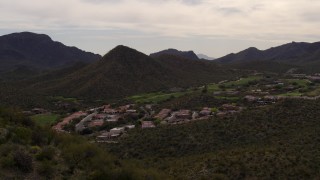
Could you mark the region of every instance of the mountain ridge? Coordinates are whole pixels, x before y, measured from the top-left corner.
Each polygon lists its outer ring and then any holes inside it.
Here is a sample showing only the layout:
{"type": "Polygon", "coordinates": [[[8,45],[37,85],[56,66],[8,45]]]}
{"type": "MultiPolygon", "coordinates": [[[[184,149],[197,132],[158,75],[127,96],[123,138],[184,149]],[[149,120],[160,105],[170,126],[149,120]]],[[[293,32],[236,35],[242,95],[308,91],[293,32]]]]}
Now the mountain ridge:
{"type": "Polygon", "coordinates": [[[153,58],[134,49],[122,45],[116,47],[103,56],[101,60],[93,63],[62,76],[47,76],[51,78],[40,78],[33,81],[29,81],[30,86],[28,86],[28,90],[37,89],[45,94],[51,94],[60,95],[68,97],[86,97],[90,99],[113,99],[141,93],[151,92],[165,90],[174,87],[184,87],[197,86],[213,82],[217,82],[228,77],[235,77],[237,73],[235,73],[210,61],[202,60],[196,61],[172,55],[163,55],[157,58],[153,58]]]}
{"type": "Polygon", "coordinates": [[[42,70],[47,69],[58,68],[68,66],[74,63],[79,62],[90,63],[98,60],[102,57],[100,55],[84,51],[72,46],[67,46],[60,42],[54,41],[47,35],[43,34],[39,34],[30,32],[22,32],[18,33],[14,33],[0,36],[0,64],[2,68],[0,68],[0,72],[11,70],[20,65],[32,67],[33,68],[42,70]]]}
{"type": "Polygon", "coordinates": [[[180,51],[176,49],[171,48],[157,52],[153,53],[150,54],[151,57],[158,57],[162,55],[173,55],[183,57],[189,59],[195,60],[199,60],[198,56],[192,51],[191,50],[189,51],[180,51]]]}
{"type": "Polygon", "coordinates": [[[256,48],[252,47],[244,50],[237,53],[232,53],[217,59],[216,58],[216,62],[225,63],[241,63],[245,62],[246,63],[256,61],[273,61],[292,64],[299,65],[303,65],[304,63],[308,63],[318,61],[320,61],[320,42],[309,43],[301,42],[293,42],[274,47],[264,50],[260,50],[256,48]]]}

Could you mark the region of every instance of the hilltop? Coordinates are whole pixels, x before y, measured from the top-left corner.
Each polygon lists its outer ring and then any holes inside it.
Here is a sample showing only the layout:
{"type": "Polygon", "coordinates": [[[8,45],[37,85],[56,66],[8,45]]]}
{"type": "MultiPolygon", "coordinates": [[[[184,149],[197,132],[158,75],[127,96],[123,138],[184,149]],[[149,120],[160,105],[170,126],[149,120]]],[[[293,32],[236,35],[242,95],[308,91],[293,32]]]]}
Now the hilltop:
{"type": "Polygon", "coordinates": [[[158,57],[162,55],[173,55],[181,57],[188,59],[195,60],[199,60],[198,56],[192,51],[181,51],[174,49],[170,48],[170,49],[159,51],[161,52],[158,52],[150,54],[151,57],[158,57]]]}
{"type": "Polygon", "coordinates": [[[266,50],[260,50],[254,47],[251,47],[236,54],[232,53],[223,57],[216,59],[217,62],[226,63],[245,63],[257,61],[272,61],[289,64],[302,65],[308,64],[316,62],[319,62],[320,58],[320,42],[311,43],[299,42],[294,42],[286,44],[277,47],[273,47],[266,50]]]}
{"type": "Polygon", "coordinates": [[[14,33],[2,36],[0,36],[0,72],[5,72],[13,70],[13,71],[17,68],[25,67],[34,70],[40,70],[58,68],[69,66],[77,62],[91,63],[100,59],[102,56],[81,50],[75,47],[70,47],[63,44],[59,42],[54,41],[47,35],[43,34],[39,34],[28,32],[22,32],[20,33],[14,33]]]}

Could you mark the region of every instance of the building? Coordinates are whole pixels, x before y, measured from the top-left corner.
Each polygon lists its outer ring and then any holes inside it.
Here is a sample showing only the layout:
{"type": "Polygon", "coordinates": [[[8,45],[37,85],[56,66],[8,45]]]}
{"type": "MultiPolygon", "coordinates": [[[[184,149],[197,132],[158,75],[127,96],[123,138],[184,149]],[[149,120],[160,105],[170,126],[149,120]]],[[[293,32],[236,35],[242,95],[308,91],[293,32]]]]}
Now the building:
{"type": "Polygon", "coordinates": [[[136,128],[135,127],[135,125],[126,125],[125,128],[132,129],[136,128]]]}
{"type": "Polygon", "coordinates": [[[249,101],[247,102],[252,102],[258,100],[258,98],[254,96],[250,95],[246,95],[244,98],[244,100],[249,101]]]}
{"type": "Polygon", "coordinates": [[[172,109],[163,109],[154,117],[162,120],[168,117],[172,111],[170,110],[172,109]]]}
{"type": "Polygon", "coordinates": [[[110,133],[113,134],[120,134],[124,132],[125,130],[125,128],[123,127],[115,127],[117,128],[110,129],[110,133]]]}
{"type": "Polygon", "coordinates": [[[316,82],[320,82],[320,76],[308,76],[307,78],[311,81],[316,82]]]}
{"type": "Polygon", "coordinates": [[[142,126],[140,126],[144,129],[145,128],[154,128],[155,126],[153,122],[151,121],[142,121],[142,126]]]}
{"type": "Polygon", "coordinates": [[[129,109],[125,111],[127,112],[125,113],[136,113],[138,111],[133,109],[129,109]]]}
{"type": "Polygon", "coordinates": [[[223,104],[222,107],[223,110],[228,111],[235,111],[239,110],[239,107],[236,106],[231,104],[223,104]]]}
{"type": "Polygon", "coordinates": [[[108,141],[115,138],[120,136],[120,134],[114,134],[110,132],[103,132],[102,134],[96,137],[97,142],[101,142],[108,141]]]}
{"type": "Polygon", "coordinates": [[[189,110],[181,110],[175,113],[175,117],[178,119],[191,119],[192,118],[191,113],[191,111],[189,110]]]}
{"type": "Polygon", "coordinates": [[[120,118],[120,116],[118,115],[108,115],[107,118],[107,120],[105,121],[110,122],[117,122],[120,118]]]}
{"type": "Polygon", "coordinates": [[[207,116],[211,115],[212,112],[210,108],[206,107],[204,107],[199,113],[200,116],[207,116]]]}
{"type": "Polygon", "coordinates": [[[98,119],[100,120],[95,120],[91,121],[88,125],[88,127],[98,127],[103,125],[104,124],[104,120],[102,119],[98,119]]]}

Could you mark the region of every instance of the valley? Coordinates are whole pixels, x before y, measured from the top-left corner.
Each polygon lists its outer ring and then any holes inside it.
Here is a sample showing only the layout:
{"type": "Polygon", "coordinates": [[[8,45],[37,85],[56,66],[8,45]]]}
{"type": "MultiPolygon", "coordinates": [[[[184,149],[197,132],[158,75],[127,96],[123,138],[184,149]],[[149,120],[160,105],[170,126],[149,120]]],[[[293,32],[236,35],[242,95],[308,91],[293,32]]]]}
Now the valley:
{"type": "MultiPolygon", "coordinates": [[[[181,88],[173,88],[166,91],[138,95],[127,97],[115,104],[109,104],[82,110],[69,116],[63,120],[61,125],[52,127],[56,130],[63,132],[71,132],[95,134],[101,139],[99,135],[104,134],[113,128],[121,128],[122,130],[116,133],[114,137],[118,138],[124,131],[125,127],[130,126],[133,128],[144,128],[171,125],[188,123],[201,120],[208,120],[214,118],[224,118],[236,115],[249,108],[264,108],[274,106],[278,103],[289,99],[304,100],[317,100],[320,96],[320,85],[318,79],[320,79],[319,75],[308,76],[304,74],[285,74],[281,76],[272,74],[268,74],[256,73],[258,74],[246,76],[237,80],[231,81],[225,80],[218,83],[211,83],[204,86],[189,88],[185,89],[181,88]],[[77,123],[72,123],[72,121],[77,121],[77,123]],[[149,124],[149,126],[144,126],[144,124],[149,124]],[[128,104],[121,104],[124,102],[128,104]]],[[[109,135],[106,139],[110,139],[109,135]]]]}

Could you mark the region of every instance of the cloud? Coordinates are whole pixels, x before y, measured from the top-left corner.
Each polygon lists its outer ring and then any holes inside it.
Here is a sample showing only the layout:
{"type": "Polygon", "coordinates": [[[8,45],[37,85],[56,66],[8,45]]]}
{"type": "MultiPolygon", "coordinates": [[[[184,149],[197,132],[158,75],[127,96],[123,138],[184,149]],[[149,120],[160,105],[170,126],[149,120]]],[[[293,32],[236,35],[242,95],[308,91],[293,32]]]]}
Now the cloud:
{"type": "Polygon", "coordinates": [[[9,1],[0,1],[0,29],[51,30],[82,30],[117,31],[126,33],[112,33],[116,37],[130,37],[139,35],[139,37],[169,37],[188,38],[195,37],[212,38],[221,37],[231,39],[251,39],[265,41],[278,41],[279,39],[286,39],[290,41],[298,37],[302,40],[307,40],[318,35],[320,26],[320,1],[316,0],[199,0],[66,0],[11,0],[9,1]]]}

